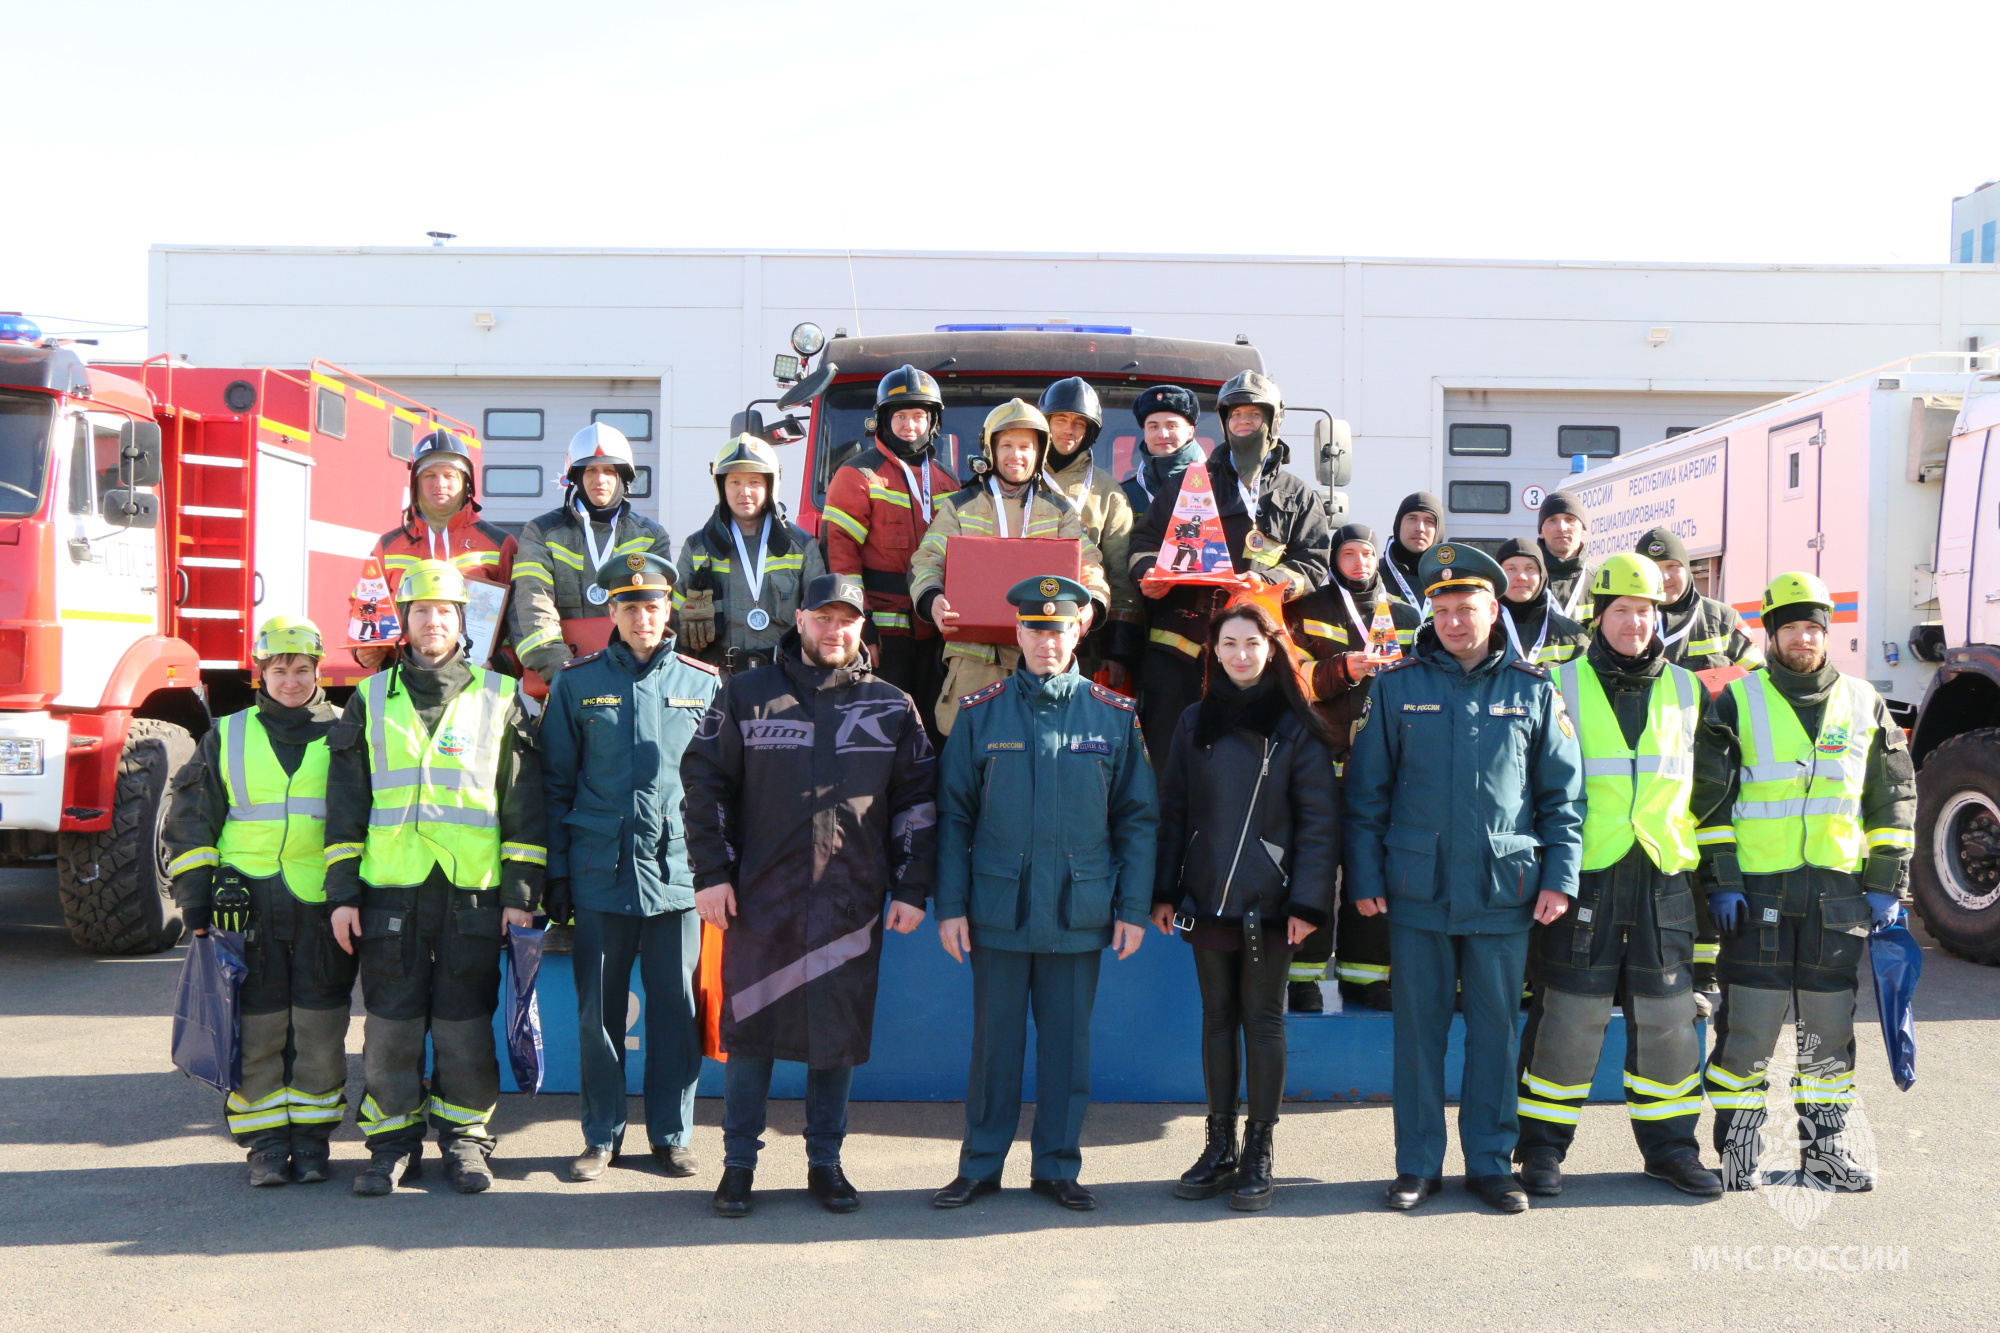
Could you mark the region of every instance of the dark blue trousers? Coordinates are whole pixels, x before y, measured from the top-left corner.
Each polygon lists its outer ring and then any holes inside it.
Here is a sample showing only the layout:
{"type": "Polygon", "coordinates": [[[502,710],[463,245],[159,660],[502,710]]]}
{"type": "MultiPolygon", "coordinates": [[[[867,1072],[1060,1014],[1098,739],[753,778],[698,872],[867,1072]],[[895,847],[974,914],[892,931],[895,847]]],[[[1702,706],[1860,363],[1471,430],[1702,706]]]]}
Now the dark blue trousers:
{"type": "Polygon", "coordinates": [[[1032,1008],[1037,1040],[1037,1109],[1032,1132],[1032,1178],[1075,1180],[1081,1167],[1080,1136],[1090,1100],[1090,1022],[1103,953],[1032,953],[977,947],[972,951],[975,1023],[966,1101],[967,1126],[959,1173],[976,1180],[998,1180],[1019,1127],[1028,1018],[1032,1008]]]}
{"type": "Polygon", "coordinates": [[[700,945],[700,920],[692,909],[644,917],[576,908],[572,964],[578,999],[582,1130],[586,1146],[621,1150],[626,1126],[626,1031],[631,979],[636,958],[645,994],[643,1024],[645,1054],[643,1088],[649,1144],[687,1146],[693,1121],[695,1087],[703,1064],[693,995],[700,945]]]}
{"type": "Polygon", "coordinates": [[[1459,1117],[1459,1135],[1468,1177],[1507,1175],[1519,1132],[1517,1083],[1520,1005],[1530,932],[1455,935],[1398,926],[1391,915],[1390,939],[1394,986],[1393,1018],[1395,1058],[1392,1082],[1397,1172],[1430,1179],[1442,1176],[1447,1140],[1445,1114],[1445,1061],[1456,996],[1461,995],[1466,1034],[1459,1117]]]}

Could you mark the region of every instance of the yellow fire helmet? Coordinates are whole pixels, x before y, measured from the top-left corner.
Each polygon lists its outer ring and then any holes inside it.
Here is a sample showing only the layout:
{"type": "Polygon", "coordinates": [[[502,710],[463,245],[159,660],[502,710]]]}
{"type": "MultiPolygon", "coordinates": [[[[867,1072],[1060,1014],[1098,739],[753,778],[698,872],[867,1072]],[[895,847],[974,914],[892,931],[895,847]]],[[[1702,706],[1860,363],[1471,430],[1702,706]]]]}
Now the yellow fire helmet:
{"type": "Polygon", "coordinates": [[[1782,607],[1800,604],[1820,606],[1831,613],[1834,608],[1833,600],[1824,582],[1814,575],[1802,572],[1786,572],[1775,577],[1765,589],[1762,597],[1761,616],[1768,617],[1772,611],[1782,607]]]}
{"type": "Polygon", "coordinates": [[[996,407],[987,415],[982,430],[982,450],[990,454],[993,439],[998,433],[1011,429],[1031,429],[1039,434],[1045,448],[1048,436],[1048,422],[1038,408],[1023,399],[1015,398],[996,407]]]}
{"type": "Polygon", "coordinates": [[[1610,557],[1598,568],[1588,589],[1593,597],[1638,597],[1658,604],[1666,601],[1663,577],[1658,565],[1648,557],[1630,552],[1621,552],[1610,557]]]}
{"type": "Polygon", "coordinates": [[[426,559],[417,562],[406,572],[396,591],[396,602],[400,605],[422,600],[451,602],[463,605],[469,603],[469,595],[464,578],[458,570],[446,562],[426,559]]]}
{"type": "Polygon", "coordinates": [[[770,444],[755,436],[745,433],[730,438],[724,443],[710,467],[710,473],[718,478],[730,472],[749,471],[762,472],[771,476],[774,487],[781,477],[781,467],[777,454],[770,444]]]}
{"type": "Polygon", "coordinates": [[[317,659],[324,656],[322,636],[314,622],[307,618],[281,615],[267,619],[259,629],[253,647],[253,658],[262,661],[281,656],[302,655],[317,659]]]}

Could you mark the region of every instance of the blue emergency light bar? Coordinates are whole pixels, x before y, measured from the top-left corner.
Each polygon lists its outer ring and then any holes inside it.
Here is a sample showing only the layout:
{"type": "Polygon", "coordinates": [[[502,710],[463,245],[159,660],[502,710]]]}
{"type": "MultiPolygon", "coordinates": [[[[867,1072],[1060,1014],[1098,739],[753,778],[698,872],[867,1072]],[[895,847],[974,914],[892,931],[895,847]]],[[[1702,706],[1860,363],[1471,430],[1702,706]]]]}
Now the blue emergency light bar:
{"type": "Polygon", "coordinates": [[[1136,330],[1131,326],[1088,324],[1022,324],[1000,323],[968,323],[936,325],[935,332],[984,332],[1007,331],[1071,332],[1094,334],[1132,335],[1136,330]]]}

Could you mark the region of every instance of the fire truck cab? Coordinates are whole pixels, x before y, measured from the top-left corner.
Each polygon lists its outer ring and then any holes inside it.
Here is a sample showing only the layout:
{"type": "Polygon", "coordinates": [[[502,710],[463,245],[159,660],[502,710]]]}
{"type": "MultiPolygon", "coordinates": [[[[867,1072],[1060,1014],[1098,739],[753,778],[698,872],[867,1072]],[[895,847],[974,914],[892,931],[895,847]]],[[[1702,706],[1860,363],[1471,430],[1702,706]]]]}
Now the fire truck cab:
{"type": "MultiPolygon", "coordinates": [[[[156,952],[178,941],[183,926],[171,898],[161,834],[172,784],[186,770],[211,719],[251,703],[250,654],[257,624],[275,614],[311,615],[332,643],[342,640],[349,592],[397,497],[407,504],[407,467],[420,431],[441,423],[478,445],[469,428],[321,362],[304,375],[275,370],[197,370],[156,360],[117,369],[87,365],[68,348],[14,332],[0,343],[0,865],[40,864],[53,854],[66,924],[81,948],[111,954],[156,952]]],[[[343,655],[327,656],[321,684],[343,687],[366,673],[343,655]]]]}

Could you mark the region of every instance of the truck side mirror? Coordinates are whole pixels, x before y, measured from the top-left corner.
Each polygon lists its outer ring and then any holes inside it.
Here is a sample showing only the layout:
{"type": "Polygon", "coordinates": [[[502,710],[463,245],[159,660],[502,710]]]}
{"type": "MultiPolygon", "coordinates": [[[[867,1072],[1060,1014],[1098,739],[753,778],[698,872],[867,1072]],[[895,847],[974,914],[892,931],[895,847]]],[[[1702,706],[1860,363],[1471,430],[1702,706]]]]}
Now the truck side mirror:
{"type": "Polygon", "coordinates": [[[768,437],[773,443],[783,445],[796,443],[806,438],[806,424],[794,415],[788,414],[779,420],[768,425],[768,437]]]}
{"type": "Polygon", "coordinates": [[[106,521],[127,528],[155,528],[158,522],[158,500],[154,496],[126,488],[114,488],[104,492],[101,503],[101,514],[106,521]]]}
{"type": "Polygon", "coordinates": [[[157,422],[128,420],[120,425],[120,446],[121,468],[131,486],[152,486],[160,484],[162,479],[161,430],[157,422]]]}
{"type": "MultiPolygon", "coordinates": [[[[1352,480],[1352,435],[1349,422],[1323,417],[1315,421],[1314,434],[1317,479],[1322,486],[1332,489],[1343,487],[1352,480]]],[[[1345,511],[1344,497],[1341,506],[1345,511]]]]}
{"type": "Polygon", "coordinates": [[[818,397],[831,383],[838,370],[837,364],[828,362],[797,383],[792,385],[776,402],[777,409],[784,412],[809,402],[818,397]]]}
{"type": "Polygon", "coordinates": [[[1334,489],[1327,494],[1325,502],[1329,526],[1335,529],[1345,526],[1349,520],[1349,501],[1346,492],[1334,489]]]}
{"type": "Polygon", "coordinates": [[[751,409],[733,414],[730,429],[731,436],[747,434],[761,438],[765,436],[765,427],[762,413],[751,409]]]}

